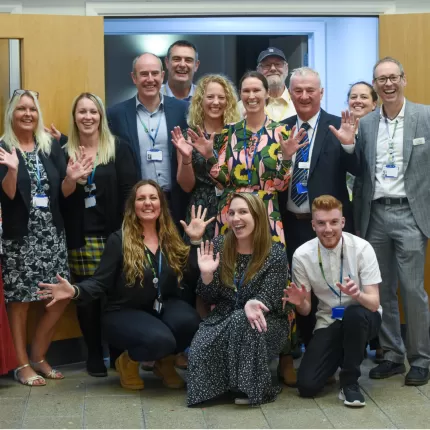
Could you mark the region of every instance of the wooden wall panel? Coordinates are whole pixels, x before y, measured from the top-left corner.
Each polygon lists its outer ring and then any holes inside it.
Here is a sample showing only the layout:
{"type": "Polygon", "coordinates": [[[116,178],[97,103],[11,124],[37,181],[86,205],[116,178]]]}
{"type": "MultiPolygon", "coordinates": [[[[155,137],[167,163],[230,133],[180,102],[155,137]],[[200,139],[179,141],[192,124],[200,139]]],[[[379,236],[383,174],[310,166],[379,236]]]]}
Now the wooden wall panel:
{"type": "MultiPolygon", "coordinates": [[[[391,56],[399,60],[402,64],[404,68],[407,81],[405,92],[406,97],[413,102],[430,105],[430,87],[429,83],[430,71],[430,59],[428,45],[430,38],[430,14],[425,14],[385,15],[379,17],[379,57],[391,56]]],[[[427,249],[425,272],[425,288],[430,297],[430,240],[427,249]]]]}
{"type": "MultiPolygon", "coordinates": [[[[0,14],[0,39],[5,38],[21,39],[21,67],[23,88],[38,91],[45,125],[53,123],[66,134],[68,133],[70,110],[73,99],[80,93],[86,91],[94,92],[103,99],[105,95],[104,64],[104,30],[103,17],[62,16],[42,15],[12,15],[0,14]]],[[[57,326],[54,340],[77,337],[81,335],[75,315],[74,304],[70,304],[57,326]]],[[[28,324],[29,329],[28,338],[30,340],[38,319],[43,311],[43,303],[34,303],[30,309],[28,324]]]]}
{"type": "Polygon", "coordinates": [[[0,39],[0,134],[2,134],[3,130],[4,110],[8,100],[9,96],[9,80],[10,76],[9,65],[9,43],[8,39],[0,39]]]}

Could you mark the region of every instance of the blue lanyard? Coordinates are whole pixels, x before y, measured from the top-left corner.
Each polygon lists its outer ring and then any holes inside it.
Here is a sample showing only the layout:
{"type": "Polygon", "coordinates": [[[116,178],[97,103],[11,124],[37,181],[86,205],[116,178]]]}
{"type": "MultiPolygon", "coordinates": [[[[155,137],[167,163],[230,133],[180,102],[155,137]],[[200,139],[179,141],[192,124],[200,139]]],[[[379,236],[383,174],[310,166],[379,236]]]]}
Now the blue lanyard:
{"type": "MultiPolygon", "coordinates": [[[[319,241],[318,243],[318,258],[320,270],[325,282],[330,289],[340,300],[340,305],[341,303],[342,292],[340,290],[339,293],[330,285],[326,279],[323,267],[320,248],[319,241]]],[[[344,251],[344,239],[342,235],[341,255],[340,256],[341,263],[340,266],[340,281],[338,282],[342,283],[343,277],[343,273],[344,251]]]]}
{"type": "MultiPolygon", "coordinates": [[[[317,120],[315,124],[314,131],[308,145],[307,146],[303,148],[303,162],[308,162],[310,150],[316,134],[318,124],[320,119],[321,111],[320,111],[318,115],[317,120]]],[[[298,118],[297,120],[297,132],[299,131],[298,118]]]]}
{"type": "Polygon", "coordinates": [[[153,279],[154,287],[157,288],[157,298],[160,302],[161,300],[161,290],[160,281],[159,279],[161,275],[162,259],[162,252],[161,247],[159,251],[158,272],[158,277],[153,263],[151,255],[149,252],[147,247],[145,245],[146,251],[146,255],[150,263],[150,267],[153,274],[153,279]]]}
{"type": "Polygon", "coordinates": [[[155,146],[155,145],[159,130],[161,122],[162,115],[160,111],[159,112],[159,118],[158,123],[154,136],[150,133],[148,129],[142,120],[138,111],[137,110],[137,114],[140,121],[146,134],[147,134],[153,145],[154,148],[155,146]]]}
{"type": "Polygon", "coordinates": [[[240,281],[236,276],[236,269],[235,267],[234,280],[234,291],[235,305],[237,308],[239,296],[239,291],[241,288],[243,284],[249,265],[250,262],[249,262],[242,275],[240,279],[240,281]]]}
{"type": "Polygon", "coordinates": [[[244,140],[243,145],[245,154],[245,158],[247,171],[248,181],[248,185],[251,185],[252,179],[252,167],[254,164],[255,157],[261,137],[262,134],[264,130],[267,119],[267,115],[266,115],[263,126],[261,128],[257,133],[252,133],[251,138],[251,140],[254,135],[256,135],[258,139],[257,140],[251,162],[251,164],[249,167],[248,163],[247,145],[246,126],[246,120],[244,120],[243,131],[244,129],[244,140]]]}

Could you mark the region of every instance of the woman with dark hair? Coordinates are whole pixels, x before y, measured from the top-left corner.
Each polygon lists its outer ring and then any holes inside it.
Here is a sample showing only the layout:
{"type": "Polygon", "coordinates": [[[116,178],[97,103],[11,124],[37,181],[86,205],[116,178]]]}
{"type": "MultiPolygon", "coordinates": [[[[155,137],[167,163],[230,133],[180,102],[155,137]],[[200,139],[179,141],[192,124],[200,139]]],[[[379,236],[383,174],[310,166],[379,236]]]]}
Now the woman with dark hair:
{"type": "Polygon", "coordinates": [[[143,180],[134,185],[126,205],[122,229],[110,235],[98,268],[92,277],[74,285],[58,275],[58,284],[40,283],[42,298],[53,298],[51,303],[72,298],[85,304],[106,294],[106,303],[102,318],[102,328],[108,343],[123,352],[115,363],[120,376],[121,386],[130,389],[144,389],[144,383],[139,374],[139,362],[155,361],[154,373],[162,378],[164,384],[170,388],[181,388],[185,384],[174,369],[175,354],[183,351],[190,343],[199,325],[200,319],[196,311],[180,297],[181,282],[197,276],[196,249],[200,243],[206,227],[214,219],[205,220],[206,212],[199,208],[196,214],[193,206],[190,224],[181,222],[190,239],[191,247],[184,244],[171,217],[164,194],[158,184],[151,180],[143,180]]]}
{"type": "MultiPolygon", "coordinates": [[[[76,97],[72,104],[69,135],[67,143],[64,147],[66,158],[75,160],[79,153],[79,148],[84,147],[86,152],[95,161],[92,173],[81,181],[80,188],[85,197],[71,207],[66,221],[70,271],[74,281],[79,282],[92,276],[99,265],[107,237],[121,227],[125,204],[131,189],[138,181],[138,174],[130,147],[113,136],[108,127],[105,108],[101,99],[93,93],[83,93],[76,97]]],[[[89,375],[99,377],[107,376],[107,371],[103,359],[101,324],[101,304],[99,299],[86,305],[77,307],[77,313],[80,326],[87,348],[88,353],[86,365],[89,375]]]]}
{"type": "Polygon", "coordinates": [[[212,244],[202,244],[198,254],[198,262],[201,274],[196,291],[207,301],[215,304],[215,308],[201,324],[190,347],[188,374],[188,406],[206,401],[229,391],[235,392],[237,397],[234,403],[256,405],[274,401],[281,388],[273,384],[269,367],[270,359],[277,357],[287,344],[291,329],[291,315],[282,311],[282,297],[289,275],[287,256],[282,246],[272,241],[267,212],[264,204],[258,196],[250,193],[234,193],[230,202],[227,218],[230,227],[226,235],[215,238],[212,244]]]}
{"type": "Polygon", "coordinates": [[[5,113],[5,129],[0,144],[0,197],[2,212],[2,245],[4,256],[4,263],[2,267],[5,300],[8,305],[8,309],[11,332],[17,356],[18,366],[15,370],[15,379],[24,385],[39,386],[47,384],[45,379],[64,379],[63,375],[51,367],[44,358],[53,337],[55,325],[67,305],[67,301],[53,305],[45,311],[37,325],[34,337],[32,341],[30,359],[27,353],[27,316],[30,303],[41,299],[36,294],[38,282],[53,282],[57,273],[67,277],[69,272],[63,214],[64,203],[75,194],[77,180],[91,172],[92,160],[88,158],[80,151],[78,157],[67,164],[59,144],[45,131],[37,92],[26,90],[16,90],[7,105],[5,113]]]}

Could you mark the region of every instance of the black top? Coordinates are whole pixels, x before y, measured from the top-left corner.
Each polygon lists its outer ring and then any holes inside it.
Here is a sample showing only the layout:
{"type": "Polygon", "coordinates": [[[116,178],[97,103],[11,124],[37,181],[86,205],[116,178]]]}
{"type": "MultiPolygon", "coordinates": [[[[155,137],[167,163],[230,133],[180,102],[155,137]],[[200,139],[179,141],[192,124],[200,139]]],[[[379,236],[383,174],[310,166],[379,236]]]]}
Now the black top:
{"type": "MultiPolygon", "coordinates": [[[[31,180],[23,157],[20,150],[16,150],[19,162],[17,177],[16,196],[11,200],[4,191],[2,186],[0,186],[0,201],[2,209],[2,216],[3,238],[16,240],[21,239],[28,234],[28,228],[29,214],[31,202],[31,180]]],[[[49,157],[39,150],[38,155],[39,159],[43,165],[47,175],[49,183],[49,190],[47,194],[49,201],[50,210],[53,217],[53,222],[59,235],[64,228],[63,214],[65,213],[65,207],[71,199],[77,199],[74,192],[68,199],[64,197],[61,189],[61,185],[66,175],[66,160],[59,144],[56,140],[53,140],[49,157]]],[[[5,166],[0,164],[0,183],[4,179],[9,169],[5,166]]],[[[9,152],[6,148],[5,143],[1,141],[0,146],[9,152]]]]}
{"type": "MultiPolygon", "coordinates": [[[[94,182],[96,186],[96,190],[92,193],[96,198],[96,206],[91,208],[85,208],[84,198],[70,208],[70,216],[67,216],[65,220],[68,234],[67,240],[69,249],[79,248],[85,244],[85,236],[98,235],[107,237],[112,233],[120,228],[123,218],[125,204],[132,188],[138,182],[138,175],[137,170],[130,147],[127,143],[115,140],[115,160],[103,165],[97,165],[94,176],[94,182]]],[[[88,197],[88,192],[85,192],[84,185],[77,185],[84,197],[88,197]]],[[[66,159],[68,160],[68,156],[66,153],[66,159]]]]}
{"type": "MultiPolygon", "coordinates": [[[[144,286],[140,287],[140,280],[137,280],[134,286],[127,286],[123,266],[122,231],[117,231],[109,236],[98,268],[93,276],[77,284],[80,291],[78,302],[87,303],[106,294],[107,298],[105,307],[105,311],[113,311],[125,308],[136,309],[147,311],[152,311],[154,302],[157,297],[157,291],[153,283],[154,276],[150,266],[145,269],[144,286]]],[[[163,302],[167,301],[172,297],[181,297],[181,292],[176,275],[164,256],[162,256],[161,274],[158,273],[159,249],[154,256],[149,250],[158,277],[163,302]]],[[[197,247],[192,246],[190,253],[188,267],[184,274],[183,284],[195,285],[199,274],[197,263],[197,247]]]]}

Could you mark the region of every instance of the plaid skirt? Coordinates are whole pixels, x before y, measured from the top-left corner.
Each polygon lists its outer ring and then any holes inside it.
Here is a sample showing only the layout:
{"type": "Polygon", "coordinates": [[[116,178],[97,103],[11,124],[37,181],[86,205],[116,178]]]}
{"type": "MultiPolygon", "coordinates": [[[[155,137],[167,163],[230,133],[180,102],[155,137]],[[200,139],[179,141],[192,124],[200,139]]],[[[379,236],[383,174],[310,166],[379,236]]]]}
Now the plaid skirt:
{"type": "Polygon", "coordinates": [[[69,250],[69,263],[70,271],[73,275],[82,276],[92,276],[98,267],[103,253],[107,238],[99,236],[86,236],[85,239],[86,245],[77,249],[69,250]]]}

